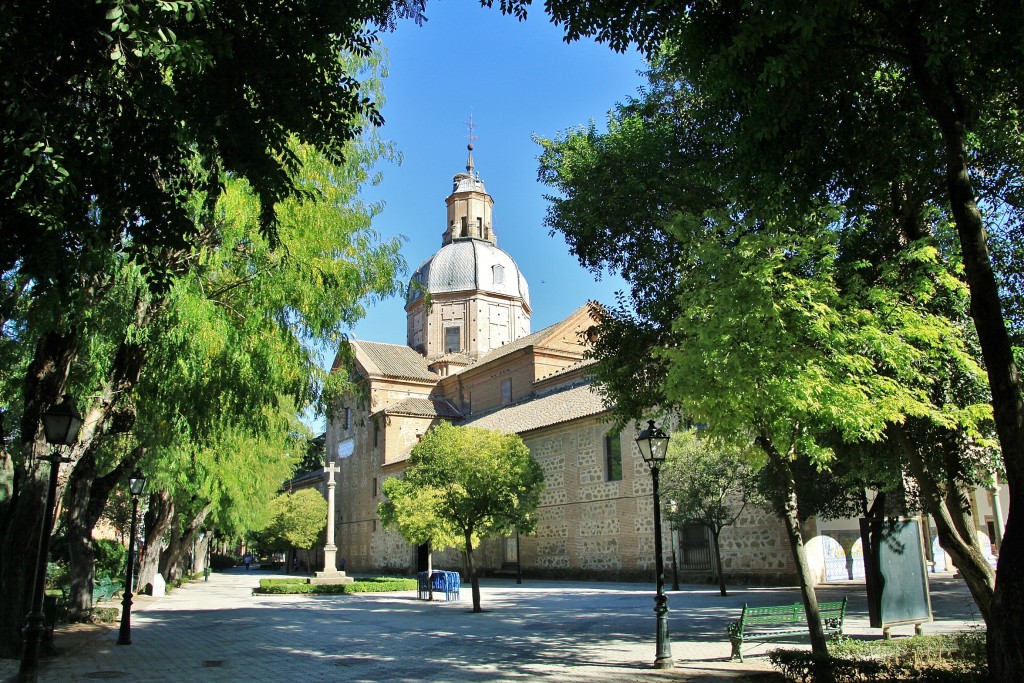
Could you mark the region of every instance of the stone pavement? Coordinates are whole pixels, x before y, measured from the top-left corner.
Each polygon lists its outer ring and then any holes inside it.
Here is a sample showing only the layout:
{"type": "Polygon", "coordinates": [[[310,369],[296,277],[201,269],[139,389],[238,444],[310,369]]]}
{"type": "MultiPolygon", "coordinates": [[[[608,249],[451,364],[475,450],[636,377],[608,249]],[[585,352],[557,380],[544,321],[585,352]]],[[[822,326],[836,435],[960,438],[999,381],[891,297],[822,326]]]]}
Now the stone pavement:
{"type": "MultiPolygon", "coordinates": [[[[742,604],[784,604],[800,600],[797,588],[735,587],[726,598],[710,587],[690,585],[669,593],[671,640],[676,669],[653,671],[655,624],[652,587],[643,584],[534,581],[491,580],[482,582],[482,613],[472,614],[469,585],[463,587],[461,602],[419,602],[414,592],[328,596],[271,596],[250,594],[261,577],[281,575],[270,572],[234,570],[179,588],[162,598],[137,597],[132,614],[132,645],[117,646],[118,628],[75,625],[56,632],[57,656],[42,661],[40,681],[57,682],[109,679],[150,682],[289,681],[553,681],[572,683],[667,681],[714,682],[776,680],[765,654],[780,642],[744,646],[745,663],[730,662],[725,625],[738,617],[742,604]]],[[[932,577],[933,623],[925,625],[925,633],[982,626],[964,583],[946,574],[932,577]]],[[[880,629],[869,629],[863,581],[819,587],[819,600],[850,598],[846,632],[854,637],[881,637],[880,629]]],[[[0,659],[0,680],[11,680],[19,667],[16,661],[0,659]]],[[[913,626],[893,628],[894,635],[912,634],[913,626]]],[[[806,647],[806,637],[784,646],[806,647]]]]}

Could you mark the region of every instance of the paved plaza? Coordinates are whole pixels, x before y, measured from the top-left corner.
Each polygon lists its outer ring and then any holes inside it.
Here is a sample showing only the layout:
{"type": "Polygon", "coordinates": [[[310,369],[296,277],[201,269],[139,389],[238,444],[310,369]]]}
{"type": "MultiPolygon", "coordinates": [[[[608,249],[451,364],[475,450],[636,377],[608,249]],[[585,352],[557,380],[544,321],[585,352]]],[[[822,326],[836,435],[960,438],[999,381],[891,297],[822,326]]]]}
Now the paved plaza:
{"type": "MultiPolygon", "coordinates": [[[[724,599],[710,586],[687,586],[669,593],[672,652],[678,668],[665,672],[653,671],[655,624],[652,587],[644,584],[535,581],[490,580],[482,583],[482,613],[472,614],[469,585],[463,586],[461,602],[417,601],[415,592],[321,596],[251,595],[260,578],[281,574],[258,571],[232,570],[180,588],[161,598],[138,597],[133,610],[131,646],[117,646],[118,627],[70,626],[55,633],[58,655],[41,662],[41,682],[112,680],[135,681],[276,681],[544,681],[601,683],[615,681],[752,681],[766,678],[770,667],[765,654],[779,642],[744,646],[745,663],[730,662],[726,624],[738,617],[742,604],[784,604],[799,601],[798,589],[737,587],[724,599]]],[[[925,633],[982,625],[964,582],[945,574],[932,577],[933,623],[925,625],[925,633]]],[[[850,598],[846,632],[853,636],[880,638],[881,630],[869,628],[864,583],[852,582],[819,588],[819,600],[850,598]]],[[[0,660],[0,679],[11,680],[18,669],[16,660],[0,660]]],[[[913,626],[893,628],[893,635],[911,635],[913,626]]],[[[807,646],[805,638],[793,640],[793,646],[807,646]]]]}

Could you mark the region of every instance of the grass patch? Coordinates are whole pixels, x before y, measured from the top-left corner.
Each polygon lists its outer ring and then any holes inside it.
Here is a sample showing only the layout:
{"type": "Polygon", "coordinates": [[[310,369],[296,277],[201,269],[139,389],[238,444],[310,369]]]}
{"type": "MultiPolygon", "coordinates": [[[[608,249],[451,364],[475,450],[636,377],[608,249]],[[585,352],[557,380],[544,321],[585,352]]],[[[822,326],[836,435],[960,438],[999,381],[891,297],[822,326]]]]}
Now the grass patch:
{"type": "Polygon", "coordinates": [[[939,634],[892,640],[879,640],[867,641],[839,638],[829,644],[829,655],[825,663],[815,659],[810,651],[777,649],[769,652],[769,658],[773,665],[782,672],[786,680],[801,683],[813,683],[815,667],[823,664],[831,669],[837,683],[868,681],[921,681],[925,683],[981,683],[988,680],[986,652],[986,637],[984,631],[977,630],[945,634],[939,634]]]}
{"type": "Polygon", "coordinates": [[[418,584],[416,579],[397,577],[378,577],[365,579],[357,579],[354,583],[348,584],[319,585],[307,583],[305,578],[261,579],[259,587],[253,591],[257,594],[349,594],[367,592],[389,592],[415,590],[418,584]]]}

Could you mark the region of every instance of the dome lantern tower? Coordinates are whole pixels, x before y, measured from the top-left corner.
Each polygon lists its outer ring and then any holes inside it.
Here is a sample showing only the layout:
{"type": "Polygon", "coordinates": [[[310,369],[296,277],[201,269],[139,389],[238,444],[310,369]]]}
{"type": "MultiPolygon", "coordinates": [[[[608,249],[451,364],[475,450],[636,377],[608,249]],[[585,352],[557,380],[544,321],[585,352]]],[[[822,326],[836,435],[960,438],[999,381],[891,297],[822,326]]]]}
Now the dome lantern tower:
{"type": "Polygon", "coordinates": [[[416,269],[409,286],[406,301],[407,323],[407,344],[429,358],[436,359],[453,354],[473,359],[530,333],[530,303],[527,283],[513,259],[497,245],[497,238],[492,225],[492,199],[476,171],[470,143],[465,173],[457,173],[453,179],[453,191],[447,198],[447,228],[443,234],[442,248],[416,269]]]}
{"type": "Polygon", "coordinates": [[[443,245],[449,244],[454,240],[465,238],[481,239],[497,245],[497,237],[492,228],[492,214],[493,200],[486,190],[483,183],[475,169],[473,157],[473,145],[469,143],[466,173],[456,174],[453,179],[453,190],[446,200],[447,206],[447,228],[443,237],[443,245]]]}

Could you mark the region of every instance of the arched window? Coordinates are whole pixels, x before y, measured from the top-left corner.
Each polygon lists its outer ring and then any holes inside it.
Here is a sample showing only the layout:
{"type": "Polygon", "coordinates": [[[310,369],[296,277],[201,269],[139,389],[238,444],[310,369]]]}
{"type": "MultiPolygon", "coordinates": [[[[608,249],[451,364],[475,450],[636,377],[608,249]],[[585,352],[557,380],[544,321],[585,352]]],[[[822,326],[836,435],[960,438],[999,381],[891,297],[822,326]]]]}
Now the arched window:
{"type": "Polygon", "coordinates": [[[504,268],[501,264],[497,264],[492,266],[492,281],[494,285],[504,285],[504,268]]]}

